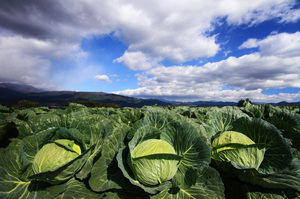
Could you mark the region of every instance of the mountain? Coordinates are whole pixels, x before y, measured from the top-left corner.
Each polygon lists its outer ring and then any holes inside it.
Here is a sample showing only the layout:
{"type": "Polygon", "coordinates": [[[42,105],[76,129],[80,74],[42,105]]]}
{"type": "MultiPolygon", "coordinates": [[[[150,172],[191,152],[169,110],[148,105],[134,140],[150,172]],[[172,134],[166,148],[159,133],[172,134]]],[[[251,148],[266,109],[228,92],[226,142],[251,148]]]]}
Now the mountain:
{"type": "MultiPolygon", "coordinates": [[[[141,107],[146,105],[153,106],[151,105],[166,106],[190,106],[199,107],[222,106],[237,106],[237,102],[208,101],[185,102],[169,101],[153,99],[141,99],[133,97],[130,97],[102,92],[87,92],[65,91],[45,91],[31,86],[25,85],[12,84],[4,83],[0,83],[0,105],[11,106],[16,105],[19,101],[23,100],[27,100],[35,102],[38,102],[40,106],[64,106],[67,102],[86,101],[95,101],[103,103],[111,103],[119,105],[121,107],[141,107]]],[[[280,102],[278,103],[271,103],[271,105],[276,106],[291,105],[300,104],[300,102],[280,102]]]]}
{"type": "Polygon", "coordinates": [[[271,105],[276,106],[286,106],[299,105],[300,103],[300,102],[292,102],[280,101],[282,102],[274,103],[270,103],[271,105]]]}
{"type": "Polygon", "coordinates": [[[9,87],[1,85],[0,88],[0,105],[11,106],[16,105],[19,101],[24,100],[38,102],[40,106],[64,106],[67,102],[86,101],[95,101],[103,103],[111,103],[116,104],[122,107],[141,107],[145,105],[149,105],[151,106],[156,104],[159,106],[167,106],[172,104],[164,102],[154,99],[140,99],[132,97],[128,97],[120,95],[112,94],[101,92],[87,92],[65,91],[52,91],[36,92],[39,90],[25,86],[24,87],[16,85],[16,86],[9,85],[9,87]],[[20,89],[24,88],[21,93],[20,89]],[[30,91],[36,91],[34,92],[28,92],[30,91]]]}
{"type": "Polygon", "coordinates": [[[5,88],[20,92],[21,93],[37,93],[47,91],[42,89],[41,89],[28,85],[19,84],[7,83],[0,83],[0,88],[5,88]]]}

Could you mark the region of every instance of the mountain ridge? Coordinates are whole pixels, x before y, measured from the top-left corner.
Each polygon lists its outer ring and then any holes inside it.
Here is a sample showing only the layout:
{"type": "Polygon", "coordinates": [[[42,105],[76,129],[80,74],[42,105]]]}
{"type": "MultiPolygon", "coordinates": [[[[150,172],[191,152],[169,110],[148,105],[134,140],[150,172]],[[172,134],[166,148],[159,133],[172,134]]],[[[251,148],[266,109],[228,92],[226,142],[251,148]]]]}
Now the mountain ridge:
{"type": "MultiPolygon", "coordinates": [[[[21,85],[9,83],[0,83],[0,105],[11,106],[16,105],[19,101],[24,100],[38,102],[40,106],[64,106],[67,102],[86,101],[95,101],[103,103],[113,103],[118,105],[121,107],[141,107],[147,105],[151,106],[155,105],[162,106],[193,106],[198,107],[221,106],[237,106],[238,102],[211,101],[180,102],[173,102],[164,100],[152,99],[142,99],[134,97],[119,95],[111,93],[100,92],[74,91],[48,91],[36,88],[32,86],[26,85],[21,85]]],[[[286,102],[282,101],[277,103],[268,103],[274,106],[293,105],[300,104],[300,102],[286,102]]],[[[253,103],[256,104],[262,104],[260,103],[253,103]]]]}
{"type": "Polygon", "coordinates": [[[2,86],[0,88],[0,104],[6,106],[11,106],[16,105],[19,101],[24,100],[38,102],[40,106],[49,106],[53,107],[58,106],[65,106],[65,104],[69,102],[84,101],[95,101],[103,103],[111,103],[119,105],[121,107],[137,107],[135,108],[141,107],[145,105],[150,105],[167,106],[172,104],[153,99],[142,99],[113,94],[102,92],[88,92],[66,91],[55,91],[33,92],[21,92],[14,90],[11,88],[6,88],[2,86]]]}

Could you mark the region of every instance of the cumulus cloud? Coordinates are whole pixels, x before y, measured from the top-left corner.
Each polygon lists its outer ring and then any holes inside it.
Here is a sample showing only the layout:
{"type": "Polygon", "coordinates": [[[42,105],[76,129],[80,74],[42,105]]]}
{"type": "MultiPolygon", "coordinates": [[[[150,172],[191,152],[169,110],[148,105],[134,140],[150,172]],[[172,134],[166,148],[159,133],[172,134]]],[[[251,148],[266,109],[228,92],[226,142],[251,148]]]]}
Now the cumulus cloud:
{"type": "Polygon", "coordinates": [[[254,48],[258,47],[259,44],[258,43],[257,39],[249,38],[251,39],[249,39],[242,44],[239,48],[240,49],[250,48],[254,48]]]}
{"type": "Polygon", "coordinates": [[[261,40],[253,39],[249,39],[243,43],[240,47],[241,49],[244,48],[248,48],[259,47],[262,55],[267,56],[291,57],[297,57],[299,56],[300,48],[300,32],[297,32],[292,34],[286,33],[277,34],[268,36],[267,38],[261,40]]]}
{"type": "Polygon", "coordinates": [[[105,82],[111,83],[112,82],[107,75],[97,75],[93,78],[100,81],[105,82]]]}
{"type": "MultiPolygon", "coordinates": [[[[167,99],[194,100],[198,99],[209,100],[213,99],[226,100],[236,100],[248,97],[257,101],[263,101],[290,100],[299,99],[300,93],[291,94],[265,95],[261,91],[265,89],[295,87],[300,87],[300,55],[295,55],[294,50],[297,50],[300,46],[299,40],[300,36],[298,32],[293,34],[284,33],[276,35],[272,35],[263,40],[255,41],[261,49],[261,53],[255,53],[238,57],[230,57],[225,60],[217,62],[208,63],[202,66],[174,66],[170,67],[160,66],[139,74],[137,78],[141,88],[115,92],[119,94],[141,97],[145,97],[154,96],[167,99]],[[231,88],[233,89],[224,89],[224,85],[231,88]],[[277,42],[271,42],[275,37],[277,42]],[[274,51],[269,54],[270,49],[274,51]],[[269,46],[268,50],[264,46],[269,46]],[[280,50],[276,49],[280,46],[280,50]]],[[[248,40],[241,46],[254,46],[250,43],[254,40],[248,40]]]]}
{"type": "Polygon", "coordinates": [[[144,53],[140,51],[134,52],[130,52],[126,51],[123,55],[123,56],[114,60],[114,62],[121,63],[121,62],[130,69],[133,70],[148,70],[153,67],[152,66],[157,64],[157,62],[148,57],[144,53]]]}

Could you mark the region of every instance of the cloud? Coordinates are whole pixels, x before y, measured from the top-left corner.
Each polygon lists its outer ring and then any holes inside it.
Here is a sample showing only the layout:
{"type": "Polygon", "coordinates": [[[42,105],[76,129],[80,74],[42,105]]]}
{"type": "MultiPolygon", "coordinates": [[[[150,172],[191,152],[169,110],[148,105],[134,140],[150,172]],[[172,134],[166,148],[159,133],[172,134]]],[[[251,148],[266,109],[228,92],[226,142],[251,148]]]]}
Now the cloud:
{"type": "MultiPolygon", "coordinates": [[[[112,33],[122,41],[129,45],[128,49],[121,58],[127,61],[127,65],[123,62],[128,68],[137,69],[136,63],[129,61],[130,57],[122,57],[128,54],[140,52],[146,57],[156,61],[169,60],[175,63],[181,63],[204,57],[211,57],[220,51],[220,46],[216,42],[215,36],[211,36],[206,33],[214,29],[213,24],[219,18],[226,18],[227,23],[236,25],[245,24],[253,24],[260,23],[266,20],[277,18],[281,23],[286,22],[297,21],[300,17],[298,9],[292,9],[296,2],[288,0],[273,1],[267,0],[254,0],[250,2],[246,0],[197,1],[189,0],[184,2],[177,0],[157,0],[150,3],[142,1],[130,1],[126,0],[106,1],[85,1],[81,0],[76,2],[69,0],[62,1],[54,0],[46,0],[37,2],[34,0],[22,1],[18,0],[0,1],[0,26],[4,31],[24,37],[50,42],[63,43],[70,45],[78,45],[83,37],[87,37],[112,33]]],[[[144,59],[145,61],[141,69],[150,67],[149,59],[144,59]]]]}
{"type": "Polygon", "coordinates": [[[251,39],[249,39],[240,46],[239,49],[254,48],[258,47],[259,44],[258,43],[257,39],[249,38],[251,39]]]}
{"type": "Polygon", "coordinates": [[[240,49],[246,48],[250,48],[259,47],[262,55],[267,56],[291,57],[297,57],[299,56],[300,48],[300,32],[297,32],[292,34],[286,33],[277,34],[268,36],[267,38],[261,40],[253,39],[249,39],[240,46],[240,49]]]}
{"type": "Polygon", "coordinates": [[[154,60],[150,60],[152,59],[148,57],[144,53],[139,51],[135,52],[130,52],[126,51],[123,55],[123,56],[114,60],[114,62],[121,63],[122,63],[130,69],[133,70],[148,70],[153,67],[152,66],[157,64],[158,63],[154,60]]]}
{"type": "MultiPolygon", "coordinates": [[[[177,64],[199,59],[212,57],[222,50],[216,39],[216,35],[210,35],[219,19],[225,19],[229,25],[242,25],[250,26],[275,18],[279,23],[294,22],[300,19],[299,9],[292,9],[297,1],[285,0],[272,1],[268,0],[240,0],[201,1],[187,0],[156,0],[152,1],[126,0],[102,1],[98,0],[90,1],[80,0],[76,1],[68,0],[63,1],[55,0],[46,0],[42,1],[30,0],[24,1],[16,0],[0,1],[0,59],[1,67],[0,80],[17,81],[34,85],[47,85],[57,79],[74,78],[58,72],[63,65],[55,64],[58,59],[74,64],[74,68],[78,71],[84,71],[86,66],[77,62],[83,62],[88,55],[79,48],[82,38],[112,34],[129,47],[121,57],[117,58],[114,62],[123,63],[128,69],[140,71],[149,70],[139,82],[140,86],[145,81],[149,81],[154,86],[163,85],[153,88],[156,93],[163,91],[175,96],[169,89],[184,88],[183,91],[190,87],[179,86],[182,84],[188,86],[185,82],[191,75],[192,80],[204,87],[201,81],[210,78],[216,78],[216,82],[208,81],[215,86],[211,92],[226,83],[238,89],[254,90],[259,87],[266,88],[272,87],[266,83],[282,86],[297,84],[289,79],[297,66],[299,48],[294,46],[289,39],[284,40],[284,35],[270,36],[263,40],[255,40],[261,51],[260,55],[255,54],[239,58],[233,57],[222,62],[211,63],[205,66],[200,70],[188,69],[199,74],[199,78],[194,74],[181,71],[185,76],[174,73],[169,74],[183,79],[179,81],[174,79],[168,80],[165,76],[155,74],[154,80],[147,76],[158,70],[165,71],[164,67],[160,66],[161,62],[167,60],[177,64]],[[223,78],[221,71],[234,73],[239,72],[245,80],[234,76],[223,78]],[[284,57],[293,53],[294,58],[284,57]],[[175,88],[171,87],[168,84],[174,83],[175,88]],[[291,46],[283,45],[287,41],[291,46]],[[287,71],[280,67],[288,67],[287,71]],[[274,65],[276,70],[270,70],[274,65]],[[245,88],[240,82],[245,82],[245,88]],[[231,82],[225,79],[232,78],[231,82]],[[280,41],[276,44],[276,38],[280,41]],[[251,68],[251,72],[246,67],[251,68]],[[287,79],[282,82],[281,79],[287,79]]],[[[248,48],[255,45],[249,41],[241,47],[248,48]]],[[[190,92],[199,92],[192,87],[190,92]]],[[[144,85],[145,91],[151,87],[144,85]]],[[[176,66],[167,69],[172,71],[176,66]]],[[[186,70],[187,67],[177,69],[186,70]]]]}
{"type": "Polygon", "coordinates": [[[79,59],[87,55],[83,52],[82,52],[78,45],[74,44],[60,43],[55,43],[48,41],[39,40],[34,38],[24,38],[20,36],[12,36],[0,35],[0,58],[1,66],[0,81],[7,82],[25,83],[26,84],[34,85],[40,88],[49,89],[57,89],[57,86],[49,84],[51,75],[56,72],[57,68],[62,66],[54,66],[51,64],[51,60],[57,60],[62,59],[65,61],[70,60],[68,61],[79,59]]]}
{"type": "Polygon", "coordinates": [[[300,48],[300,32],[295,32],[297,33],[291,34],[285,33],[274,35],[269,36],[265,39],[258,42],[262,55],[267,56],[271,56],[271,55],[275,56],[284,57],[297,57],[299,56],[300,48]]]}
{"type": "Polygon", "coordinates": [[[100,81],[105,82],[111,83],[112,82],[107,75],[97,75],[93,78],[100,81]]]}
{"type": "MultiPolygon", "coordinates": [[[[262,94],[263,89],[295,87],[300,87],[300,56],[295,56],[294,50],[300,48],[299,32],[292,34],[283,33],[276,35],[272,35],[263,40],[256,41],[258,46],[262,49],[260,53],[255,53],[238,57],[230,57],[225,60],[217,62],[208,63],[202,66],[172,66],[170,67],[160,66],[139,74],[137,78],[140,88],[136,89],[129,89],[115,93],[119,94],[140,97],[147,97],[154,96],[167,99],[192,100],[202,99],[203,100],[236,100],[247,97],[257,101],[262,101],[291,100],[299,99],[300,93],[290,94],[266,95],[262,94]],[[232,88],[233,89],[224,89],[224,86],[232,88]],[[269,45],[269,50],[264,48],[269,45]],[[274,50],[269,55],[270,49],[274,50]],[[276,47],[280,47],[280,52],[276,47]]],[[[249,40],[241,46],[247,46],[248,41],[253,41],[249,40]]]]}

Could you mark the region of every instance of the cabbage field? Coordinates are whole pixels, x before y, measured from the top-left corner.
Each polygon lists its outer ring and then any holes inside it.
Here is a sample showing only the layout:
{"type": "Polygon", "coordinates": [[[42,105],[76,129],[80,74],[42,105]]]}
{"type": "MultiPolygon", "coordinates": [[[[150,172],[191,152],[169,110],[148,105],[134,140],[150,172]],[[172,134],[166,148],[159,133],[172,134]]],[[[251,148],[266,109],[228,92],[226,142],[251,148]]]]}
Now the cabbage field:
{"type": "Polygon", "coordinates": [[[300,198],[300,120],[299,107],[276,107],[269,105],[253,105],[246,100],[242,107],[227,106],[223,107],[167,107],[147,106],[140,108],[88,108],[82,105],[72,103],[64,109],[52,109],[45,107],[22,109],[16,109],[0,106],[0,198],[16,199],[27,198],[41,199],[45,198],[54,199],[84,198],[88,199],[105,198],[130,198],[134,199],[161,198],[200,198],[217,199],[226,198],[231,199],[256,198],[300,198]]]}

